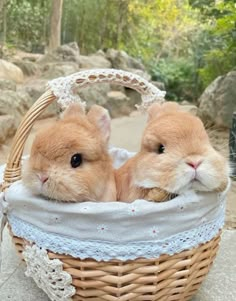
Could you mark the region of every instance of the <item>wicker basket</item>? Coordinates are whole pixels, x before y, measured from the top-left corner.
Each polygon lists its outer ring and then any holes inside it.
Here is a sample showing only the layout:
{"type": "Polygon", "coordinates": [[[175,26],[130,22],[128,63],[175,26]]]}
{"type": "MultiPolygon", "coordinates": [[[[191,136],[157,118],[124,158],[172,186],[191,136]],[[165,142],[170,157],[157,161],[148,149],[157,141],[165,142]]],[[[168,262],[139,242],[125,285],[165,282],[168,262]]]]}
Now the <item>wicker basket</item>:
{"type": "MultiPolygon", "coordinates": [[[[179,253],[172,256],[167,255],[163,255],[158,258],[148,259],[138,259],[130,261],[122,261],[98,262],[94,260],[82,260],[69,256],[57,254],[48,251],[48,255],[50,259],[59,258],[63,263],[64,270],[72,275],[72,283],[76,289],[76,293],[72,300],[81,301],[96,301],[107,300],[112,301],[117,300],[124,301],[139,300],[152,301],[156,300],[161,301],[173,301],[171,300],[185,301],[190,300],[192,296],[196,293],[202,282],[209,271],[219,247],[220,235],[210,241],[196,248],[179,253]]],[[[24,249],[26,243],[23,239],[13,236],[13,241],[20,256],[24,249]]]]}
{"type": "MultiPolygon", "coordinates": [[[[180,301],[189,300],[196,292],[209,270],[216,255],[219,246],[220,236],[220,232],[218,235],[210,241],[195,248],[181,252],[172,256],[166,255],[162,255],[158,258],[148,259],[139,259],[126,261],[114,260],[107,262],[98,262],[92,259],[82,260],[70,256],[57,254],[53,253],[48,250],[48,255],[51,260],[57,258],[62,261],[64,270],[72,276],[72,283],[76,290],[73,300],[85,300],[89,301],[102,300],[107,300],[111,301],[118,300],[122,301],[133,300],[150,300],[167,301],[176,300],[180,301]]],[[[13,183],[21,178],[21,168],[20,164],[25,142],[34,123],[38,116],[43,112],[45,108],[57,98],[50,89],[39,98],[28,112],[21,123],[15,136],[5,171],[3,189],[5,189],[13,183]]],[[[70,77],[71,82],[76,82],[80,88],[94,82],[112,82],[133,88],[142,94],[144,104],[155,100],[160,91],[138,76],[110,69],[105,71],[91,71],[79,73],[70,77]]],[[[17,237],[12,234],[13,241],[20,256],[27,242],[21,238],[17,237]]],[[[63,96],[66,98],[67,94],[63,96]]]]}

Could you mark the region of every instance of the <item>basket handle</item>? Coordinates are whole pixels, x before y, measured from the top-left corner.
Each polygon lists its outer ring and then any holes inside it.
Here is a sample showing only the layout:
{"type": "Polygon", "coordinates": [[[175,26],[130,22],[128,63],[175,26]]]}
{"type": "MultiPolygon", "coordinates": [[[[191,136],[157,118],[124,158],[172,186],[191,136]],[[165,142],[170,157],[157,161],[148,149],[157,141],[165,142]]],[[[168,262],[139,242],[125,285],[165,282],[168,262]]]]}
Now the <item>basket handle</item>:
{"type": "Polygon", "coordinates": [[[35,121],[46,108],[50,104],[57,99],[58,104],[64,109],[71,103],[77,101],[82,102],[74,92],[75,85],[81,88],[96,83],[113,83],[125,86],[133,89],[140,93],[142,97],[142,104],[139,108],[144,111],[152,103],[157,101],[161,102],[164,101],[165,91],[161,91],[156,87],[138,75],[126,71],[111,69],[98,69],[96,70],[88,70],[79,72],[66,77],[61,77],[48,82],[49,88],[33,105],[26,114],[19,126],[14,138],[4,173],[4,182],[2,186],[2,190],[10,186],[14,182],[21,179],[21,159],[26,141],[35,121]]]}
{"type": "Polygon", "coordinates": [[[76,73],[69,76],[55,79],[49,82],[49,85],[54,94],[58,99],[59,105],[63,108],[67,107],[71,102],[77,101],[81,101],[78,96],[74,92],[75,83],[78,88],[82,88],[96,83],[113,83],[134,89],[141,94],[142,100],[142,105],[138,107],[143,110],[153,102],[159,101],[159,102],[164,100],[165,92],[160,90],[152,84],[143,78],[136,74],[131,73],[126,71],[113,69],[95,69],[91,70],[87,70],[76,73]]]}

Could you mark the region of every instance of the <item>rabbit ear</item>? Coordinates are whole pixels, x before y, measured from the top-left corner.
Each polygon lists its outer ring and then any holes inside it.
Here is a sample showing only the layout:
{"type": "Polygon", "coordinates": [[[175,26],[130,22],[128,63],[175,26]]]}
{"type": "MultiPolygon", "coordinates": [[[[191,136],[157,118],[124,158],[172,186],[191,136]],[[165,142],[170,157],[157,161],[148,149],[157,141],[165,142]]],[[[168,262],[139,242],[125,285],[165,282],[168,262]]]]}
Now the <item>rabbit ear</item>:
{"type": "Polygon", "coordinates": [[[93,105],[89,111],[87,115],[88,118],[91,123],[92,123],[98,128],[102,135],[103,139],[107,145],[110,137],[111,127],[111,119],[108,110],[102,107],[97,105],[93,105]]]}
{"type": "Polygon", "coordinates": [[[70,105],[69,105],[65,111],[64,111],[62,115],[62,119],[67,119],[75,117],[78,118],[82,116],[80,115],[85,115],[85,111],[82,105],[78,104],[72,104],[70,105]]]}
{"type": "Polygon", "coordinates": [[[175,112],[179,110],[180,110],[180,106],[175,102],[166,102],[162,104],[155,103],[150,106],[147,112],[148,112],[148,121],[152,120],[152,119],[157,117],[163,114],[164,113],[175,112]]]}
{"type": "Polygon", "coordinates": [[[160,112],[161,108],[161,104],[157,103],[152,104],[150,107],[149,107],[147,111],[148,115],[148,121],[149,121],[156,117],[160,112]]]}
{"type": "Polygon", "coordinates": [[[162,107],[162,111],[166,112],[164,113],[170,112],[174,112],[180,110],[180,106],[179,104],[175,102],[167,101],[168,102],[164,102],[161,107],[162,107]]]}

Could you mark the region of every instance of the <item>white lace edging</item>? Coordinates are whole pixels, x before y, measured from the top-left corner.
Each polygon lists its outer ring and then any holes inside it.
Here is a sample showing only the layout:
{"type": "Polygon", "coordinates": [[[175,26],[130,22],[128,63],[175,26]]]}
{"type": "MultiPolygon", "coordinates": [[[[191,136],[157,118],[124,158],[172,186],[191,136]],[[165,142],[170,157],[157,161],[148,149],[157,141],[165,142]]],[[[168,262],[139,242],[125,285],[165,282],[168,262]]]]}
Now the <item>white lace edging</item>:
{"type": "Polygon", "coordinates": [[[32,277],[40,289],[41,287],[44,291],[52,301],[67,301],[72,300],[71,297],[75,294],[76,290],[74,286],[72,286],[72,279],[71,275],[63,270],[63,263],[58,259],[51,259],[49,258],[46,250],[39,248],[35,245],[31,246],[26,246],[23,252],[23,256],[27,264],[27,268],[25,273],[27,277],[32,277]]]}
{"type": "Polygon", "coordinates": [[[145,111],[149,105],[155,102],[163,102],[166,92],[160,90],[152,84],[143,78],[135,74],[126,71],[113,69],[95,69],[93,70],[87,70],[83,71],[64,77],[57,78],[48,82],[48,85],[58,99],[57,101],[63,110],[65,108],[71,103],[76,102],[82,103],[80,104],[85,105],[81,100],[78,95],[74,94],[74,89],[76,86],[80,88],[96,83],[113,83],[128,87],[133,89],[140,93],[142,97],[142,104],[139,106],[136,105],[140,111],[145,111]]]}
{"type": "Polygon", "coordinates": [[[157,240],[141,242],[130,242],[123,244],[105,241],[88,241],[80,240],[52,233],[46,232],[12,215],[8,216],[9,223],[11,226],[14,235],[35,243],[38,246],[42,248],[47,249],[56,253],[70,255],[76,258],[85,259],[92,258],[98,261],[108,261],[113,259],[124,260],[133,260],[141,257],[148,258],[158,257],[163,254],[171,255],[196,247],[200,244],[205,243],[215,237],[224,224],[224,210],[221,210],[218,218],[207,223],[202,224],[198,227],[172,236],[162,240],[157,240]]]}

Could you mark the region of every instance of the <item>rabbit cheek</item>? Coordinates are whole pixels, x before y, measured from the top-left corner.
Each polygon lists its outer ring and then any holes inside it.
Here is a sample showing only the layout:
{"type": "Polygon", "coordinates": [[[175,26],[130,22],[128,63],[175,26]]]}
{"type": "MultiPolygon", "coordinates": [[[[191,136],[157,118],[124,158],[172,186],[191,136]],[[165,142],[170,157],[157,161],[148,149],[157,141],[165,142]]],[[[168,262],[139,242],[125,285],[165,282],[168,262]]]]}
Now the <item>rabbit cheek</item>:
{"type": "Polygon", "coordinates": [[[220,192],[224,191],[228,186],[229,182],[230,169],[229,166],[228,162],[225,159],[221,161],[221,164],[219,164],[217,170],[216,169],[217,180],[218,184],[215,190],[215,191],[220,192]]]}
{"type": "Polygon", "coordinates": [[[212,159],[208,158],[204,160],[204,161],[201,165],[197,170],[196,180],[199,180],[192,183],[192,188],[197,191],[222,191],[227,187],[228,179],[227,165],[225,164],[224,160],[219,160],[219,158],[212,159]]]}
{"type": "Polygon", "coordinates": [[[163,183],[161,188],[163,188],[167,191],[169,192],[178,194],[185,190],[189,187],[191,180],[193,176],[192,171],[185,167],[185,164],[180,164],[176,163],[172,168],[173,169],[169,170],[163,178],[163,183]]]}
{"type": "Polygon", "coordinates": [[[62,170],[62,169],[52,165],[46,172],[47,176],[48,176],[46,181],[42,181],[42,179],[41,178],[40,187],[40,194],[49,199],[61,201],[65,201],[63,197],[64,195],[66,200],[68,197],[68,191],[67,191],[65,183],[67,182],[67,177],[68,177],[65,170],[62,170]]]}
{"type": "MultiPolygon", "coordinates": [[[[227,164],[226,160],[222,158],[222,159],[217,158],[208,163],[210,163],[211,166],[209,166],[209,171],[211,172],[209,182],[206,183],[207,187],[209,187],[211,191],[221,191],[225,190],[228,184],[229,170],[228,164],[227,164]]],[[[207,172],[208,171],[204,172],[207,173],[207,172]]],[[[205,180],[204,178],[203,181],[205,180]]]]}
{"type": "Polygon", "coordinates": [[[22,178],[23,184],[35,194],[37,195],[41,193],[41,184],[36,172],[27,160],[23,165],[22,178]]]}
{"type": "Polygon", "coordinates": [[[73,202],[81,200],[79,198],[82,193],[81,188],[83,183],[82,183],[77,179],[77,175],[76,171],[72,173],[71,169],[66,170],[66,169],[61,170],[57,169],[58,170],[54,170],[53,174],[51,174],[51,180],[45,188],[46,189],[47,189],[48,196],[59,201],[71,201],[73,202]]]}
{"type": "Polygon", "coordinates": [[[159,169],[155,168],[155,166],[154,164],[148,165],[146,165],[145,158],[140,162],[139,163],[136,167],[132,177],[133,179],[134,185],[139,187],[146,188],[153,188],[160,187],[160,179],[161,173],[159,169]]]}
{"type": "Polygon", "coordinates": [[[40,181],[36,173],[32,171],[30,172],[28,172],[27,175],[23,176],[23,181],[26,187],[30,189],[33,193],[37,195],[41,194],[41,190],[42,186],[40,181]]]}
{"type": "Polygon", "coordinates": [[[107,166],[102,164],[96,163],[94,163],[92,169],[88,170],[85,176],[85,180],[83,184],[83,189],[86,194],[86,199],[92,200],[101,201],[103,200],[103,196],[107,187],[109,184],[109,174],[107,168],[107,166]]]}
{"type": "Polygon", "coordinates": [[[146,188],[160,188],[170,192],[172,192],[173,186],[174,184],[175,186],[176,178],[175,173],[171,163],[165,164],[167,163],[162,163],[161,165],[158,161],[155,165],[155,161],[153,159],[153,164],[146,164],[144,160],[143,159],[142,164],[143,165],[140,164],[135,173],[135,179],[134,184],[139,187],[146,188]]]}

